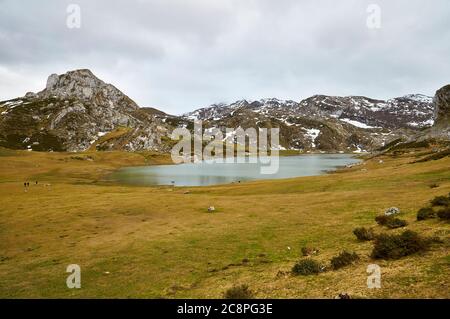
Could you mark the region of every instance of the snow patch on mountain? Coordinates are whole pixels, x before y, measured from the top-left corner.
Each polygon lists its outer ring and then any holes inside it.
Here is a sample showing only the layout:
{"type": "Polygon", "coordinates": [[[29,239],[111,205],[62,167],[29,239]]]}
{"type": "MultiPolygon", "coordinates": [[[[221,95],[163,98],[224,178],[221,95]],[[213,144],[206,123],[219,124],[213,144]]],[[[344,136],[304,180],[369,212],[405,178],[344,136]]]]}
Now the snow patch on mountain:
{"type": "Polygon", "coordinates": [[[360,128],[366,129],[370,129],[379,128],[379,127],[370,126],[364,123],[353,120],[346,118],[342,118],[338,120],[340,120],[347,123],[360,128]]]}
{"type": "Polygon", "coordinates": [[[321,131],[318,129],[306,129],[305,137],[306,135],[311,141],[311,145],[314,149],[316,146],[315,142],[321,131]]]}

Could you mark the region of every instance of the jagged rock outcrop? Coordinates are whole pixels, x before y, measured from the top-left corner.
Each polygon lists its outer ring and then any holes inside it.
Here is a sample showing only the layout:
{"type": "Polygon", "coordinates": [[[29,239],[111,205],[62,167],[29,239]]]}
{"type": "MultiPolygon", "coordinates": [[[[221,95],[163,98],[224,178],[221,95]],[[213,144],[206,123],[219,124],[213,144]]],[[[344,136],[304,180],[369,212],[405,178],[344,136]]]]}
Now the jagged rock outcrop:
{"type": "Polygon", "coordinates": [[[106,150],[110,149],[135,150],[149,149],[154,150],[166,150],[165,146],[160,139],[168,134],[169,130],[167,126],[154,112],[139,108],[137,104],[115,87],[100,80],[89,70],[84,69],[67,72],[61,75],[52,74],[48,77],[46,88],[40,92],[36,93],[29,92],[23,97],[0,103],[0,146],[22,149],[63,151],[82,151],[94,147],[106,150]]]}
{"type": "Polygon", "coordinates": [[[450,84],[443,87],[437,91],[434,98],[435,116],[436,126],[446,125],[450,125],[450,84]]]}

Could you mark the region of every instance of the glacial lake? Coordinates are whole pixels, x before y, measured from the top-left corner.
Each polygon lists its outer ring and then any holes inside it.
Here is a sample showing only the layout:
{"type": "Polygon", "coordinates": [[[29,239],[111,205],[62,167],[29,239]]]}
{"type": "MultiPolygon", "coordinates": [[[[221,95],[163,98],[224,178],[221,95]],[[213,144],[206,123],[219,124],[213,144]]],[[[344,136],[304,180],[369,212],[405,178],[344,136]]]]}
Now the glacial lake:
{"type": "Polygon", "coordinates": [[[147,186],[154,185],[197,186],[203,186],[234,183],[263,179],[279,179],[306,176],[322,175],[339,167],[360,162],[360,160],[349,154],[313,154],[309,155],[289,156],[279,156],[279,169],[277,173],[273,174],[261,174],[261,166],[268,167],[269,164],[258,161],[258,163],[186,163],[175,165],[162,165],[135,167],[129,167],[120,169],[109,176],[109,180],[123,184],[147,186]]]}

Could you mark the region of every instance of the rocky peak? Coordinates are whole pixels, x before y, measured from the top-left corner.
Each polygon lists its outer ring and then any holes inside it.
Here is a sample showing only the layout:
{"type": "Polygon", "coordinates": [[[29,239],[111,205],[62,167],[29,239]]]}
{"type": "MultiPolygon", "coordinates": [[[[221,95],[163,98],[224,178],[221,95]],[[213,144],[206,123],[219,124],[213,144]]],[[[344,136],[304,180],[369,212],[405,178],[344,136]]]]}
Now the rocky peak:
{"type": "Polygon", "coordinates": [[[99,106],[115,108],[122,108],[130,110],[134,110],[138,109],[136,103],[111,84],[107,84],[98,78],[88,69],[80,69],[78,70],[73,70],[61,75],[56,74],[52,74],[48,77],[46,87],[44,90],[38,93],[39,97],[54,97],[62,99],[77,99],[81,101],[90,102],[95,106],[99,106]]]}
{"type": "Polygon", "coordinates": [[[446,126],[450,125],[450,84],[443,87],[436,92],[434,99],[434,107],[436,124],[439,125],[446,125],[446,126]]]}

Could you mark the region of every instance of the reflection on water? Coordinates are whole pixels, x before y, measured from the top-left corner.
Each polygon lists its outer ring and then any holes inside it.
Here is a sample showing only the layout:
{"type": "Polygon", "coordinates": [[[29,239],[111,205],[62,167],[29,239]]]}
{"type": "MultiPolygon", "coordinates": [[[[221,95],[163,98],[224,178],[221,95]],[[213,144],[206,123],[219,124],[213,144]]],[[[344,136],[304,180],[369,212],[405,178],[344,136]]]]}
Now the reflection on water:
{"type": "Polygon", "coordinates": [[[223,164],[215,163],[211,164],[205,163],[189,163],[177,165],[165,165],[123,168],[113,173],[110,178],[121,183],[137,185],[164,185],[187,186],[201,186],[242,182],[251,180],[262,179],[275,179],[317,175],[324,174],[326,171],[335,169],[338,166],[342,166],[359,162],[360,161],[347,154],[317,154],[313,155],[305,155],[297,156],[279,157],[279,169],[276,174],[268,175],[261,174],[260,169],[261,166],[267,166],[267,164],[255,163],[239,163],[223,164]]]}

